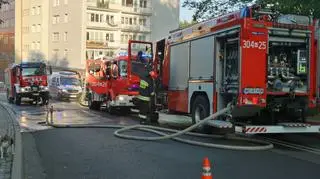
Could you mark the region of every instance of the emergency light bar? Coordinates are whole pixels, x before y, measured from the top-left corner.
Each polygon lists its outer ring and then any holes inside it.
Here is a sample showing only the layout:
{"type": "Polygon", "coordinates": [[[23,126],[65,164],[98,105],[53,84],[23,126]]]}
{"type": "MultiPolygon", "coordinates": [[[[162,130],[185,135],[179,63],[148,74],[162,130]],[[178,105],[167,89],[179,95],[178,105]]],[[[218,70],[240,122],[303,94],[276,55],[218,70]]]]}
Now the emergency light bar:
{"type": "MultiPolygon", "coordinates": [[[[128,56],[128,52],[120,52],[115,56],[119,57],[124,56],[128,56]]],[[[142,57],[148,58],[152,58],[152,56],[153,55],[144,53],[143,52],[142,57]]]]}

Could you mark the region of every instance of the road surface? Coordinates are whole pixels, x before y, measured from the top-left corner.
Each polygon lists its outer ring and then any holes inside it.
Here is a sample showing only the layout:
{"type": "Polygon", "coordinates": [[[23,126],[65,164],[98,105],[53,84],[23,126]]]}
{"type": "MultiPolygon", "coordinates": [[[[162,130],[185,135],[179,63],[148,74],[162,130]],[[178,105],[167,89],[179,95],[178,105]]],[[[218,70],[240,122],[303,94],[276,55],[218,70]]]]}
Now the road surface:
{"type": "MultiPolygon", "coordinates": [[[[18,106],[10,105],[15,112],[21,125],[23,146],[23,152],[24,178],[41,179],[45,178],[59,179],[63,178],[74,179],[105,179],[110,178],[129,179],[147,179],[154,178],[158,179],[195,178],[200,178],[203,157],[207,156],[212,164],[212,171],[215,179],[235,178],[242,179],[281,179],[285,178],[296,179],[306,178],[311,179],[319,179],[320,173],[320,139],[307,136],[301,136],[297,137],[288,135],[279,137],[280,142],[274,149],[267,151],[236,151],[212,149],[184,144],[169,140],[153,142],[145,141],[136,141],[120,139],[113,136],[114,129],[54,129],[37,123],[45,120],[46,113],[44,107],[26,105],[18,106]],[[283,140],[287,141],[290,145],[286,146],[281,145],[283,140]],[[298,144],[297,148],[291,147],[292,143],[298,144]],[[309,146],[304,151],[300,146],[309,146]]],[[[138,123],[129,116],[111,116],[101,111],[90,111],[76,103],[60,102],[52,102],[56,110],[55,121],[61,123],[78,123],[118,124],[129,125],[138,123]]],[[[142,132],[131,132],[137,135],[150,135],[142,132]]]]}

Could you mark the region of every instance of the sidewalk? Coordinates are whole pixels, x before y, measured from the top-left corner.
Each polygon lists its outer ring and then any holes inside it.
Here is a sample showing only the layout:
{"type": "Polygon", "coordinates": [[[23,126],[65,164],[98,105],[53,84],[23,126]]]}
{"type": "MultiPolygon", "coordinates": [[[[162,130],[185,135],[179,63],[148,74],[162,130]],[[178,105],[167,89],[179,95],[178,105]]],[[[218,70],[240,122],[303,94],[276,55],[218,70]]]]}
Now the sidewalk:
{"type": "Polygon", "coordinates": [[[320,115],[317,115],[307,118],[307,123],[313,124],[316,125],[320,125],[320,115]]]}
{"type": "MultiPolygon", "coordinates": [[[[11,123],[9,114],[0,106],[0,135],[2,136],[6,134],[7,134],[12,137],[14,133],[14,131],[13,127],[11,123]]],[[[7,156],[5,156],[2,160],[0,157],[0,178],[3,179],[10,179],[11,177],[11,173],[13,161],[13,156],[11,155],[7,156]]]]}

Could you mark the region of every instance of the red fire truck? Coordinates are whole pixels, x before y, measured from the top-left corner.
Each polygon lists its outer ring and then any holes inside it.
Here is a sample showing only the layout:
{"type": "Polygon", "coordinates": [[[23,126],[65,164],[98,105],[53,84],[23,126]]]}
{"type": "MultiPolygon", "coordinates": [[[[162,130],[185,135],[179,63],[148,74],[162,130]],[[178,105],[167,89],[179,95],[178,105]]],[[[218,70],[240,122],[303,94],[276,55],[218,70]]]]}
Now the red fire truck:
{"type": "Polygon", "coordinates": [[[88,104],[90,109],[100,109],[101,105],[105,103],[107,111],[111,114],[117,110],[121,110],[123,112],[129,112],[131,107],[135,107],[132,100],[134,96],[138,95],[139,81],[140,80],[139,76],[141,71],[145,70],[145,62],[141,60],[152,59],[152,42],[134,41],[130,40],[129,43],[128,52],[120,53],[114,59],[110,59],[100,58],[96,60],[87,60],[87,73],[86,77],[88,93],[88,104]]]}
{"type": "Polygon", "coordinates": [[[33,102],[37,104],[39,101],[43,101],[39,104],[48,104],[49,100],[49,94],[47,78],[46,64],[42,62],[23,62],[20,64],[15,64],[5,70],[5,82],[6,86],[7,98],[9,102],[13,102],[17,105],[20,105],[22,98],[26,98],[33,99],[33,102]]]}
{"type": "Polygon", "coordinates": [[[209,122],[204,126],[200,127],[201,130],[207,130],[209,126],[230,128],[242,133],[250,134],[265,133],[320,133],[320,126],[313,126],[305,123],[305,118],[313,111],[318,112],[317,96],[319,96],[318,83],[319,74],[317,67],[318,59],[316,55],[318,40],[315,35],[316,26],[312,18],[295,15],[280,15],[256,5],[244,8],[237,12],[232,13],[200,23],[184,29],[179,29],[171,32],[168,38],[157,41],[156,49],[155,67],[161,79],[156,90],[158,105],[168,109],[171,113],[182,113],[192,116],[193,124],[225,107],[230,102],[234,101],[235,107],[230,114],[209,122]]]}

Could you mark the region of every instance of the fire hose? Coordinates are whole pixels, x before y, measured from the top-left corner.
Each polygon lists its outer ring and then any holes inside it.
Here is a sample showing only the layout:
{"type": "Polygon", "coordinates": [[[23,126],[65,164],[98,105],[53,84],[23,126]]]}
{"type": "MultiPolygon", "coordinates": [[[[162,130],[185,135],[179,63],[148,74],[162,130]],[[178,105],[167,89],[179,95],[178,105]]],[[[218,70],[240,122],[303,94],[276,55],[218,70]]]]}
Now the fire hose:
{"type": "Polygon", "coordinates": [[[224,136],[218,135],[212,135],[189,132],[195,129],[199,126],[204,124],[210,120],[214,119],[232,110],[233,106],[229,103],[227,107],[211,115],[197,123],[183,130],[177,130],[154,126],[144,125],[134,125],[130,126],[116,125],[94,125],[72,124],[54,124],[52,118],[53,109],[52,106],[50,110],[51,116],[51,121],[47,120],[48,125],[55,128],[114,128],[116,129],[113,134],[117,137],[127,139],[136,140],[153,141],[169,139],[193,145],[205,147],[222,149],[237,150],[244,150],[248,151],[261,150],[267,150],[273,148],[273,144],[265,141],[249,138],[240,137],[228,135],[224,136]],[[182,135],[186,135],[199,137],[214,138],[222,138],[226,139],[246,141],[246,142],[262,144],[263,145],[251,146],[227,145],[220,144],[208,143],[186,139],[176,137],[182,135]],[[161,136],[156,137],[134,136],[124,134],[122,133],[131,130],[137,130],[144,131],[156,134],[161,136]],[[173,134],[168,134],[160,131],[173,132],[173,134]]]}

